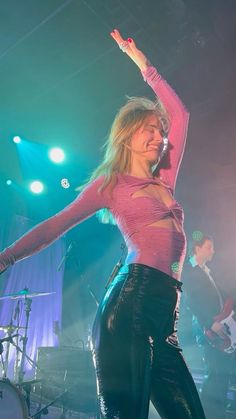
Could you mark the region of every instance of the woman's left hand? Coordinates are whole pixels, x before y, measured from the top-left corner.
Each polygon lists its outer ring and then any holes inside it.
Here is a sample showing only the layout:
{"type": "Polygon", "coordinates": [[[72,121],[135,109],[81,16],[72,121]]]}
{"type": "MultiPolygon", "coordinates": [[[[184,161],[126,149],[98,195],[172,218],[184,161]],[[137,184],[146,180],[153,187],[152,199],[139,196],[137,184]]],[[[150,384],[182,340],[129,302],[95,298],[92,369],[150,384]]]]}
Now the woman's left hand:
{"type": "Polygon", "coordinates": [[[117,29],[114,29],[111,33],[112,38],[115,40],[121,50],[129,56],[135,63],[140,69],[142,71],[146,70],[149,64],[149,62],[146,57],[142,52],[142,51],[137,48],[135,43],[133,39],[132,38],[128,38],[127,40],[123,39],[123,38],[120,33],[117,29]]]}

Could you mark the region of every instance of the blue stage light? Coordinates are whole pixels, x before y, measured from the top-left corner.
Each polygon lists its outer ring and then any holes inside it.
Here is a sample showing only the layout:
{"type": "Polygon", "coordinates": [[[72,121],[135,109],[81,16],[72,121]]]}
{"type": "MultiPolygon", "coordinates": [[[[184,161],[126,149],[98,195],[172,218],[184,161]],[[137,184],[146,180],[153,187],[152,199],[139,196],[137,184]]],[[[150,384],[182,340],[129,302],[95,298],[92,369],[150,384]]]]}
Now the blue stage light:
{"type": "Polygon", "coordinates": [[[44,186],[42,182],[38,181],[32,181],[30,185],[30,189],[33,193],[38,194],[39,194],[44,190],[44,186]]]}
{"type": "Polygon", "coordinates": [[[17,144],[19,144],[21,142],[21,138],[18,136],[14,136],[13,138],[13,142],[17,144]]]}
{"type": "Polygon", "coordinates": [[[65,155],[64,151],[60,148],[55,147],[55,148],[50,149],[49,154],[50,159],[55,163],[60,163],[65,160],[65,155]]]}

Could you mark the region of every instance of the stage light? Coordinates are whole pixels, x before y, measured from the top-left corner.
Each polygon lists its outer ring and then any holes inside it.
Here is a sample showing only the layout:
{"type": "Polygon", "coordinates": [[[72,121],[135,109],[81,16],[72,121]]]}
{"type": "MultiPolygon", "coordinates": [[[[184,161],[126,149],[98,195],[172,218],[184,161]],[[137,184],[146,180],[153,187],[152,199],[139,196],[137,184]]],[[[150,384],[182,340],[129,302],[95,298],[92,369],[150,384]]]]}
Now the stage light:
{"type": "Polygon", "coordinates": [[[198,230],[197,230],[193,232],[192,235],[192,239],[195,241],[201,241],[203,237],[204,236],[202,232],[198,230]]]}
{"type": "Polygon", "coordinates": [[[32,181],[30,185],[30,189],[33,193],[37,194],[39,194],[43,191],[44,187],[42,182],[38,181],[34,181],[33,182],[32,181]]]}
{"type": "Polygon", "coordinates": [[[171,268],[173,273],[178,273],[180,268],[180,266],[179,262],[174,262],[173,264],[172,262],[171,268]]]}
{"type": "Polygon", "coordinates": [[[6,182],[7,187],[8,186],[12,185],[12,180],[8,179],[6,182]]]}
{"type": "Polygon", "coordinates": [[[14,136],[13,138],[13,142],[17,144],[19,144],[21,142],[21,138],[18,136],[14,136]]]}
{"type": "Polygon", "coordinates": [[[55,163],[60,163],[65,159],[65,155],[64,151],[60,148],[59,148],[55,147],[57,148],[52,148],[49,152],[49,156],[51,160],[55,163]]]}
{"type": "Polygon", "coordinates": [[[63,178],[62,180],[61,178],[61,186],[65,189],[69,188],[70,186],[69,180],[67,178],[63,178]]]}

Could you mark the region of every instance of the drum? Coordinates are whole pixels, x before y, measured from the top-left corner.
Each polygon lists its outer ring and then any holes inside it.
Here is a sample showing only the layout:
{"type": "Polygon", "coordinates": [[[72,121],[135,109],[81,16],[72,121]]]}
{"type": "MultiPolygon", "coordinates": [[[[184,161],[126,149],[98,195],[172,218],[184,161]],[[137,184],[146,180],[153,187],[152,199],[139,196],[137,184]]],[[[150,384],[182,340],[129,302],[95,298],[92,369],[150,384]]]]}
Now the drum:
{"type": "Polygon", "coordinates": [[[28,419],[29,416],[27,407],[26,402],[22,394],[18,388],[7,379],[0,379],[0,419],[28,419]]]}

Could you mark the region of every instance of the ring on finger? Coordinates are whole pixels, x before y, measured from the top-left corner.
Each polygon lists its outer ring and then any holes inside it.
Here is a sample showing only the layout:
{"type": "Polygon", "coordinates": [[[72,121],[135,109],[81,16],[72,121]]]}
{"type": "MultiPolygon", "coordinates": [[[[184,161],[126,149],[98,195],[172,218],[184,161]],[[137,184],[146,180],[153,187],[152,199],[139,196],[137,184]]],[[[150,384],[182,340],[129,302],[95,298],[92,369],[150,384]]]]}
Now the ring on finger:
{"type": "Polygon", "coordinates": [[[126,51],[129,46],[128,41],[124,41],[118,44],[119,48],[123,51],[121,52],[126,52],[126,51]]]}

